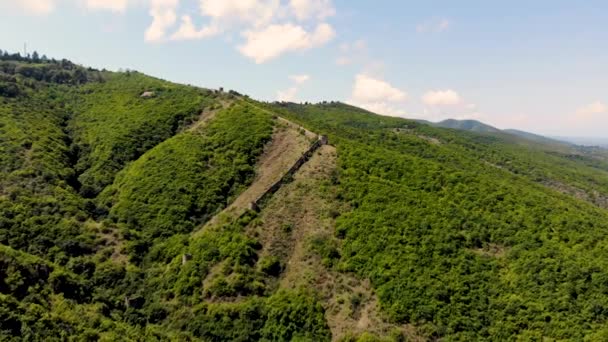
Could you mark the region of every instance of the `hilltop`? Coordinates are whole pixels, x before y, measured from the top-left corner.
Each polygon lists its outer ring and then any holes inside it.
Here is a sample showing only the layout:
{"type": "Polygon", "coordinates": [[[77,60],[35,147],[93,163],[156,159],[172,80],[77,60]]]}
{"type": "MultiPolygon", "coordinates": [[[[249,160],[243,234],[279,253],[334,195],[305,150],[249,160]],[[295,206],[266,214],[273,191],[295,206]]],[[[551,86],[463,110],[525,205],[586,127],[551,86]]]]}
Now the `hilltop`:
{"type": "Polygon", "coordinates": [[[572,144],[562,140],[549,138],[541,135],[535,134],[520,130],[514,129],[506,129],[502,130],[476,120],[465,120],[448,119],[435,123],[423,120],[418,121],[428,124],[432,126],[469,131],[480,133],[505,133],[520,137],[526,140],[537,142],[542,144],[557,145],[572,145],[572,144]]]}
{"type": "Polygon", "coordinates": [[[0,340],[114,340],[238,341],[261,340],[337,341],[606,339],[608,251],[608,159],[604,153],[529,136],[488,129],[472,122],[454,130],[405,119],[378,115],[340,102],[309,104],[259,102],[235,91],[212,90],[176,84],[133,71],[115,72],[86,68],[70,62],[3,54],[0,64],[0,340]]]}
{"type": "Polygon", "coordinates": [[[463,120],[447,119],[431,125],[439,127],[457,129],[461,130],[465,130],[475,132],[480,132],[496,133],[501,131],[496,128],[476,120],[463,120]]]}

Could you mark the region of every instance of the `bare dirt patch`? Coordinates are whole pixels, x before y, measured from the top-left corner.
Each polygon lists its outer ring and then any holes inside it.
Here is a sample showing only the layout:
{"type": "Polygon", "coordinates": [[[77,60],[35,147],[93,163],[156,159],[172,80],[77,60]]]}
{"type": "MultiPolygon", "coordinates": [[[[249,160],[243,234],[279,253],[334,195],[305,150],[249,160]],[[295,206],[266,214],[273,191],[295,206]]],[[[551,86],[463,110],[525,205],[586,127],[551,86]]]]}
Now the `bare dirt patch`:
{"type": "Polygon", "coordinates": [[[406,134],[411,134],[430,143],[434,145],[441,145],[442,143],[438,138],[432,137],[416,133],[414,130],[405,128],[396,128],[393,130],[395,133],[406,134]]]}
{"type": "Polygon", "coordinates": [[[604,209],[608,209],[608,196],[601,193],[596,190],[593,190],[589,192],[561,182],[553,180],[547,179],[549,180],[542,181],[541,184],[552,189],[564,194],[570,195],[593,204],[599,207],[604,209]]]}
{"type": "Polygon", "coordinates": [[[205,108],[200,114],[198,119],[188,127],[187,131],[196,131],[202,127],[203,127],[216,116],[218,112],[229,107],[234,101],[228,100],[220,100],[218,104],[217,104],[212,107],[205,108]]]}
{"type": "Polygon", "coordinates": [[[125,242],[118,229],[101,223],[90,220],[85,223],[85,228],[91,231],[97,236],[98,256],[103,259],[109,259],[118,264],[128,264],[128,257],[124,252],[125,242]]]}
{"type": "Polygon", "coordinates": [[[472,249],[473,252],[479,255],[491,257],[500,258],[504,257],[508,251],[508,248],[504,246],[496,244],[491,243],[481,248],[472,249]]]}
{"type": "Polygon", "coordinates": [[[337,155],[334,147],[326,145],[321,147],[303,167],[295,174],[293,182],[285,185],[275,194],[261,213],[259,223],[248,227],[248,232],[262,243],[261,257],[272,256],[279,257],[284,265],[284,269],[277,281],[276,288],[296,288],[305,287],[317,290],[325,306],[327,320],[332,332],[333,340],[337,341],[349,336],[358,336],[365,332],[385,337],[395,329],[414,341],[418,340],[413,327],[406,325],[398,325],[390,324],[380,311],[379,303],[370,283],[351,274],[340,273],[313,248],[315,244],[324,243],[338,247],[339,242],[334,236],[335,218],[339,212],[348,209],[335,200],[336,188],[331,179],[335,176],[337,155]]]}
{"type": "Polygon", "coordinates": [[[255,167],[256,173],[255,178],[249,187],[244,191],[225,209],[220,213],[212,218],[205,226],[196,233],[203,231],[206,226],[218,224],[221,221],[237,217],[247,210],[250,203],[258,198],[272,185],[281,179],[290,168],[302,155],[310,147],[310,141],[307,136],[291,125],[284,124],[284,121],[278,121],[271,140],[266,146],[264,151],[255,167]]]}

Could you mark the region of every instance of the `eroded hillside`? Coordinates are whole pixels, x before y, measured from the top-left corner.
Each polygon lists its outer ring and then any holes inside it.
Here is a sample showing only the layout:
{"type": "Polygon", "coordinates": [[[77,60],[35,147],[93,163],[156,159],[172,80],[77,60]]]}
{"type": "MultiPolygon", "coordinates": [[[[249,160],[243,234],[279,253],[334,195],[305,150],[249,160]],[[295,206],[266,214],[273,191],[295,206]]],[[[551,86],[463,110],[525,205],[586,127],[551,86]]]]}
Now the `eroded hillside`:
{"type": "Polygon", "coordinates": [[[432,127],[409,120],[380,116],[341,103],[297,104],[258,102],[234,92],[223,92],[173,84],[135,72],[114,73],[83,68],[72,63],[8,59],[0,63],[0,340],[87,340],[266,341],[539,340],[605,340],[608,302],[604,296],[608,237],[608,171],[603,152],[555,144],[500,132],[472,133],[432,127]]]}

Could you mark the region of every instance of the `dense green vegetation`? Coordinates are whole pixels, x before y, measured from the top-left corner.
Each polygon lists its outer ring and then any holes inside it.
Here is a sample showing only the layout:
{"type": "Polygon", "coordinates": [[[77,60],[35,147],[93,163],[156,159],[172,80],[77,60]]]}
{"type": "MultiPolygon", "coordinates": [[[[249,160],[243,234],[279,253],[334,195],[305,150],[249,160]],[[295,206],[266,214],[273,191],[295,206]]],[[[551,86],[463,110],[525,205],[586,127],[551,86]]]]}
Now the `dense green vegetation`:
{"type": "Polygon", "coordinates": [[[315,293],[307,290],[274,290],[272,286],[273,277],[264,272],[264,260],[258,260],[257,252],[261,247],[260,242],[244,234],[245,226],[255,222],[256,214],[251,212],[237,221],[215,226],[191,238],[186,235],[176,235],[170,239],[157,243],[150,251],[144,262],[147,272],[144,288],[155,289],[154,294],[148,296],[143,312],[157,308],[163,308],[164,324],[173,329],[188,332],[205,340],[233,340],[237,341],[260,340],[290,340],[317,341],[328,340],[330,334],[324,318],[324,310],[315,293]],[[184,264],[182,255],[189,255],[190,259],[184,264]]]}
{"type": "Polygon", "coordinates": [[[192,239],[186,235],[224,207],[247,186],[254,176],[254,165],[273,129],[272,115],[243,100],[236,100],[234,91],[228,94],[172,84],[134,72],[114,73],[86,69],[67,61],[27,58],[3,54],[3,81],[17,91],[0,96],[0,339],[53,341],[73,338],[87,340],[306,340],[315,341],[328,339],[330,335],[324,316],[324,310],[314,292],[304,289],[296,291],[275,291],[264,261],[257,258],[260,243],[245,235],[243,229],[256,215],[212,229],[192,239]],[[46,74],[73,73],[85,70],[88,80],[60,82],[46,74]],[[210,123],[196,123],[202,110],[217,111],[210,123]],[[211,278],[203,292],[201,284],[216,266],[224,270],[211,278]],[[243,295],[251,297],[238,303],[230,298],[243,295]],[[192,254],[192,260],[182,266],[182,256],[192,254]],[[22,71],[28,68],[38,68],[42,75],[22,71]]]}
{"type": "Polygon", "coordinates": [[[0,104],[0,242],[38,255],[53,254],[77,255],[92,248],[90,239],[80,232],[80,222],[86,218],[87,203],[74,192],[70,185],[76,174],[71,166],[70,139],[65,130],[67,115],[63,109],[69,98],[67,89],[61,86],[38,84],[39,89],[35,91],[24,86],[24,94],[14,98],[1,97],[0,104]]]}
{"type": "Polygon", "coordinates": [[[498,129],[475,120],[462,120],[448,119],[437,123],[431,124],[438,127],[457,129],[470,131],[477,132],[491,132],[495,133],[500,131],[498,129]]]}
{"type": "MultiPolygon", "coordinates": [[[[255,233],[266,224],[257,212],[249,211],[239,217],[219,216],[216,223],[200,228],[235,199],[256,177],[256,163],[272,135],[277,114],[320,134],[326,134],[338,150],[338,170],[324,176],[325,201],[333,201],[328,217],[337,218],[333,237],[327,233],[302,243],[331,274],[370,280],[384,319],[399,327],[410,326],[414,337],[451,340],[604,340],[608,335],[608,161],[606,152],[505,132],[478,133],[433,127],[420,122],[381,116],[336,102],[308,105],[258,103],[233,92],[226,93],[173,84],[135,72],[116,73],[89,69],[70,62],[0,53],[0,340],[53,340],[326,341],[333,337],[327,315],[327,299],[315,288],[281,286],[286,265],[281,257],[263,252],[269,243],[255,233]],[[209,121],[199,121],[203,109],[209,121]]],[[[382,339],[369,334],[348,337],[348,341],[400,340],[402,333],[399,329],[382,339]]],[[[298,234],[298,226],[286,221],[275,239],[298,234]]],[[[361,293],[339,299],[352,308],[361,306],[361,293]]]]}
{"type": "Polygon", "coordinates": [[[140,254],[142,245],[150,245],[155,238],[171,236],[178,233],[188,233],[196,226],[208,220],[228,203],[230,198],[241,191],[254,175],[253,166],[257,157],[262,151],[265,142],[269,141],[272,130],[271,116],[245,103],[238,103],[220,112],[215,119],[198,131],[190,131],[179,134],[161,143],[129,166],[117,178],[113,185],[109,187],[103,197],[108,197],[107,206],[111,207],[110,218],[120,223],[125,223],[139,234],[140,254]]]}
{"type": "Polygon", "coordinates": [[[462,163],[460,156],[468,155],[477,163],[483,163],[498,170],[506,170],[512,173],[540,183],[549,181],[581,191],[591,200],[597,197],[608,197],[608,164],[603,156],[605,152],[594,153],[588,150],[562,144],[553,144],[541,143],[514,135],[500,132],[496,133],[472,133],[465,131],[435,128],[422,123],[396,118],[375,115],[360,109],[339,103],[328,103],[324,104],[303,106],[293,104],[273,107],[297,121],[310,125],[316,130],[327,134],[335,139],[348,138],[366,142],[372,133],[378,137],[373,141],[402,150],[425,159],[432,159],[442,162],[462,163]],[[410,137],[405,140],[404,135],[410,137]]]}
{"type": "Polygon", "coordinates": [[[554,191],[534,182],[554,177],[569,184],[592,187],[605,194],[606,169],[577,164],[570,159],[543,147],[513,144],[510,137],[487,135],[483,136],[440,130],[403,120],[353,113],[352,108],[338,104],[312,106],[288,106],[285,114],[331,134],[339,149],[341,195],[353,209],[339,218],[335,234],[343,239],[341,268],[371,279],[377,291],[383,307],[393,320],[415,324],[427,337],[444,337],[459,340],[520,338],[524,340],[539,340],[545,337],[564,339],[598,338],[605,330],[608,304],[605,295],[608,266],[605,262],[608,231],[608,212],[593,205],[554,191]]]}
{"type": "Polygon", "coordinates": [[[75,169],[79,175],[78,180],[81,185],[80,193],[87,197],[94,196],[111,183],[115,174],[129,162],[135,160],[146,151],[175,134],[179,129],[196,118],[203,108],[212,105],[214,93],[207,91],[203,91],[195,88],[172,84],[145,76],[134,71],[122,74],[108,74],[104,83],[86,85],[77,89],[76,101],[70,109],[74,114],[69,126],[78,150],[79,159],[75,169]],[[140,96],[146,91],[154,93],[150,98],[140,96]]]}

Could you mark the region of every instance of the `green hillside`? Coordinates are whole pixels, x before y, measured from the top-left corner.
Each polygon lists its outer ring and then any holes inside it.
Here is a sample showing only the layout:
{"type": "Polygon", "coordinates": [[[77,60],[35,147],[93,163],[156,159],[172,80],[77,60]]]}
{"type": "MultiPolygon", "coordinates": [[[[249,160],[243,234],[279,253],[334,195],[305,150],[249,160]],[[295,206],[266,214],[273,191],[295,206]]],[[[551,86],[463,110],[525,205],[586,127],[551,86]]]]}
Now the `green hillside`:
{"type": "Polygon", "coordinates": [[[444,128],[448,128],[478,132],[499,132],[500,130],[496,128],[478,121],[476,120],[462,120],[449,119],[433,124],[435,126],[444,128]]]}
{"type": "Polygon", "coordinates": [[[80,191],[85,197],[94,196],[111,183],[115,174],[129,162],[135,160],[146,151],[175,134],[179,129],[195,119],[204,108],[213,104],[213,94],[207,91],[174,84],[151,78],[135,72],[122,74],[107,74],[101,84],[90,84],[78,88],[70,108],[72,115],[68,128],[78,150],[78,163],[75,168],[79,175],[80,191]],[[143,92],[153,92],[152,97],[142,97],[143,92]]]}
{"type": "Polygon", "coordinates": [[[542,184],[550,180],[596,188],[605,199],[607,192],[605,181],[608,169],[603,165],[597,168],[581,166],[567,157],[551,151],[514,145],[497,137],[448,132],[404,120],[373,117],[361,113],[358,120],[348,122],[331,113],[352,111],[348,106],[332,105],[287,107],[294,120],[313,121],[316,128],[326,130],[339,149],[342,196],[353,208],[338,219],[336,233],[342,240],[340,270],[354,272],[371,280],[377,290],[383,308],[393,320],[414,323],[430,336],[467,340],[492,337],[504,340],[517,335],[526,340],[548,336],[556,338],[577,339],[602,332],[605,320],[586,310],[607,305],[602,299],[602,263],[595,257],[603,252],[607,229],[607,211],[577,198],[561,194],[542,184]],[[594,180],[587,184],[582,179],[594,180]]]}
{"type": "Polygon", "coordinates": [[[486,129],[474,123],[461,130],[431,126],[420,122],[378,115],[336,101],[315,104],[261,103],[240,94],[178,85],[133,71],[116,73],[85,68],[66,61],[24,59],[17,55],[0,56],[0,340],[29,341],[89,340],[94,341],[265,341],[582,340],[595,341],[608,339],[608,159],[603,151],[486,129]],[[330,145],[323,145],[319,135],[327,135],[330,145]]]}
{"type": "Polygon", "coordinates": [[[549,138],[539,135],[519,130],[513,129],[506,129],[502,131],[504,132],[519,136],[526,139],[535,141],[540,143],[549,144],[556,144],[571,145],[569,143],[549,138]]]}

